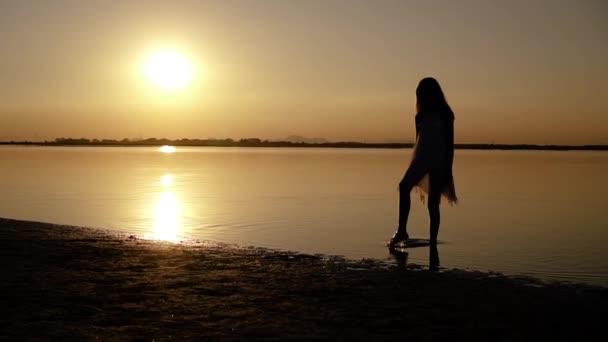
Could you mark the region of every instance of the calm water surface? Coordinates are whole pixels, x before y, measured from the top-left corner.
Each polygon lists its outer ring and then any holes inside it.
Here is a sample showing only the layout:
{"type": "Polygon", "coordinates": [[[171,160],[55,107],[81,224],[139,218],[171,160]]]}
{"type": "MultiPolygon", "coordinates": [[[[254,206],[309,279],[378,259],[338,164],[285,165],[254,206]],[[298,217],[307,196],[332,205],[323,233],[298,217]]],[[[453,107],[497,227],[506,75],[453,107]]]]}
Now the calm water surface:
{"type": "MultiPolygon", "coordinates": [[[[0,150],[0,217],[99,227],[144,234],[151,237],[172,240],[179,236],[315,253],[339,254],[352,258],[392,259],[384,244],[397,227],[397,186],[409,162],[411,150],[350,149],[180,148],[174,153],[160,153],[157,148],[29,147],[2,146],[0,150]]],[[[441,266],[529,275],[550,280],[582,282],[608,286],[608,165],[608,152],[469,151],[456,150],[454,170],[457,190],[461,203],[455,207],[443,206],[439,251],[441,266]]],[[[428,220],[425,206],[413,195],[409,232],[413,237],[428,238],[428,220]]],[[[408,262],[428,265],[429,248],[409,249],[408,262]]]]}

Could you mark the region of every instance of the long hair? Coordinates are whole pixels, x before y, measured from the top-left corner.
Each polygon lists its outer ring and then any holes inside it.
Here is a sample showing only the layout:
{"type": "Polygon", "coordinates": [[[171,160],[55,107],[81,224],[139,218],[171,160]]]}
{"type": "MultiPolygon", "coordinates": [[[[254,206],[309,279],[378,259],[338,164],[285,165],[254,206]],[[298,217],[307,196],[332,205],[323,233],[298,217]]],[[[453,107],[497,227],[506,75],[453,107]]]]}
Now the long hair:
{"type": "Polygon", "coordinates": [[[418,113],[434,111],[437,111],[453,120],[454,120],[454,114],[448,103],[442,90],[437,80],[431,77],[427,77],[420,81],[416,90],[417,103],[416,106],[418,113]]]}
{"type": "Polygon", "coordinates": [[[419,129],[419,123],[423,114],[423,113],[434,112],[439,112],[444,118],[444,122],[446,129],[444,133],[448,149],[448,157],[450,168],[448,174],[451,180],[452,174],[451,167],[453,162],[454,152],[454,113],[449,105],[439,84],[433,77],[427,77],[420,81],[416,90],[417,103],[416,105],[418,114],[416,116],[416,134],[418,137],[419,129]]]}

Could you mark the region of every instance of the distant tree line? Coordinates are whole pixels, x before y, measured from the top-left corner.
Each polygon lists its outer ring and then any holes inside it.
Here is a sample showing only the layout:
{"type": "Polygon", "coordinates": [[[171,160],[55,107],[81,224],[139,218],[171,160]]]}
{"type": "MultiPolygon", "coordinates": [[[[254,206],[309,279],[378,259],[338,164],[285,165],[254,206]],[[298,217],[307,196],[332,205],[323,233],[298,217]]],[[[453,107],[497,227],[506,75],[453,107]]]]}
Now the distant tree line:
{"type": "MultiPolygon", "coordinates": [[[[66,138],[58,138],[51,141],[35,142],[37,141],[0,141],[0,145],[26,145],[49,146],[158,146],[162,145],[183,146],[203,146],[226,147],[315,147],[338,148],[412,148],[414,143],[379,143],[347,142],[322,142],[316,143],[306,142],[276,141],[264,140],[257,138],[245,138],[238,140],[228,139],[168,139],[164,138],[130,139],[120,139],[122,140],[108,139],[66,138]]],[[[520,144],[456,144],[455,149],[497,150],[608,150],[608,145],[542,145],[520,144]]]]}
{"type": "Polygon", "coordinates": [[[0,144],[27,145],[58,146],[157,146],[161,145],[184,146],[205,146],[228,147],[325,147],[364,148],[397,148],[412,147],[414,144],[392,143],[372,143],[350,142],[329,142],[317,143],[263,140],[258,138],[243,138],[239,140],[228,139],[180,139],[152,138],[131,140],[126,138],[121,140],[107,139],[67,138],[58,138],[51,141],[36,142],[32,141],[16,141],[0,142],[0,144]]]}

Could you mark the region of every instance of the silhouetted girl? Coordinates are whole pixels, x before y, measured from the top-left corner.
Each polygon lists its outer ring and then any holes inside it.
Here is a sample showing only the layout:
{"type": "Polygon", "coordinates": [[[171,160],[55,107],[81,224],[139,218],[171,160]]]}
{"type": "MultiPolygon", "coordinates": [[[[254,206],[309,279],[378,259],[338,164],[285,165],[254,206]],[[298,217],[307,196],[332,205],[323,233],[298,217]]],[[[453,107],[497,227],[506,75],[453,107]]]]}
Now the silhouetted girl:
{"type": "Polygon", "coordinates": [[[442,195],[446,197],[449,203],[457,202],[452,172],[452,167],[454,151],[454,114],[447,102],[439,84],[434,78],[423,78],[416,89],[417,105],[417,113],[415,118],[416,130],[416,142],[411,163],[399,185],[399,224],[396,232],[389,242],[390,248],[400,241],[408,240],[407,224],[410,207],[410,192],[416,185],[419,189],[422,197],[426,196],[430,219],[430,237],[431,243],[436,244],[439,230],[440,220],[439,204],[442,195]]]}

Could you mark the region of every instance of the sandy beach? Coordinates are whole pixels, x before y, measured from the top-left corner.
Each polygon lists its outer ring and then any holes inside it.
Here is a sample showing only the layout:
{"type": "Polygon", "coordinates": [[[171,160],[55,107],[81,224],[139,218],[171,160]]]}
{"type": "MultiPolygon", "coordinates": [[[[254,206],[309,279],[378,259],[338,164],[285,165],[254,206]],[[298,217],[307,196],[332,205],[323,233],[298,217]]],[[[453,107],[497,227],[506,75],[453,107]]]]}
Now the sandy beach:
{"type": "Polygon", "coordinates": [[[143,341],[190,340],[378,340],[407,339],[418,341],[455,340],[485,340],[502,341],[582,339],[602,330],[600,326],[608,313],[608,290],[580,285],[548,284],[528,279],[515,279],[493,274],[452,270],[430,271],[414,265],[390,265],[370,260],[352,261],[334,257],[283,252],[202,241],[183,240],[175,243],[146,240],[138,236],[96,229],[0,219],[0,249],[3,274],[0,281],[0,340],[139,340],[143,341]]]}

